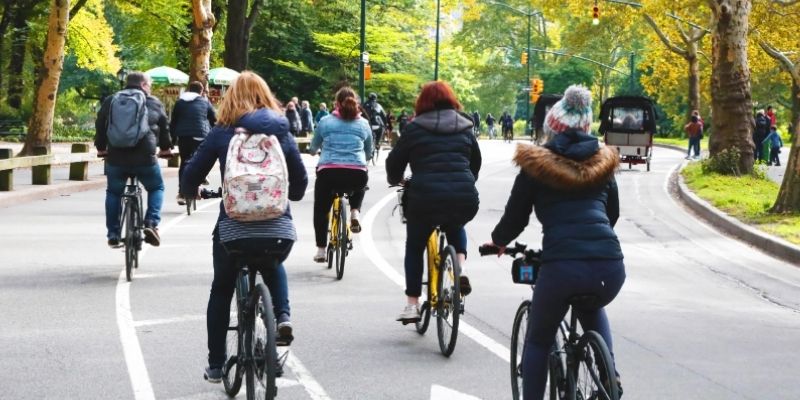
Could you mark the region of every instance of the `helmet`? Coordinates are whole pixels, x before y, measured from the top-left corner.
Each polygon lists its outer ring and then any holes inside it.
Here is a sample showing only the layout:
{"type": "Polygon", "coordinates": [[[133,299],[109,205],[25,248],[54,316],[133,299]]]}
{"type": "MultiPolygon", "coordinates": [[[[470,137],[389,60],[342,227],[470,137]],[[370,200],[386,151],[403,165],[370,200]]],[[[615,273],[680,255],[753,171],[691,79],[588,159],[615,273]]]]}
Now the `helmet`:
{"type": "Polygon", "coordinates": [[[370,101],[371,100],[377,100],[378,97],[376,93],[372,92],[374,93],[370,93],[368,97],[370,101]]]}

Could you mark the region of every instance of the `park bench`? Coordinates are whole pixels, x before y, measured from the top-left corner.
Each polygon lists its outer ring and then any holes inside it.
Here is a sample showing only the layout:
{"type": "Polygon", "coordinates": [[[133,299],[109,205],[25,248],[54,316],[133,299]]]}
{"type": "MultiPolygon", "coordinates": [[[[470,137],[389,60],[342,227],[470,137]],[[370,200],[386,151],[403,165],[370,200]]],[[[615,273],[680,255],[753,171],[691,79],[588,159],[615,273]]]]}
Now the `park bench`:
{"type": "Polygon", "coordinates": [[[26,124],[22,120],[14,118],[0,118],[0,137],[6,137],[10,136],[15,137],[24,137],[26,134],[26,124]]]}

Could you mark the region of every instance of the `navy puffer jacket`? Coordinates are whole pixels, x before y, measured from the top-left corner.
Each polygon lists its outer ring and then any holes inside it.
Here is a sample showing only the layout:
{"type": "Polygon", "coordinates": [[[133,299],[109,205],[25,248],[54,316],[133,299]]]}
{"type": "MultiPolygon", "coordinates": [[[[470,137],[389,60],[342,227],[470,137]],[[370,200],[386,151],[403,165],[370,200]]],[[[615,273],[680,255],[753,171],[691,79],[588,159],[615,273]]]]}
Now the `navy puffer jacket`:
{"type": "Polygon", "coordinates": [[[390,184],[398,184],[404,177],[406,166],[410,165],[413,178],[408,193],[408,200],[406,217],[411,221],[427,221],[433,224],[449,224],[462,225],[473,219],[478,210],[479,202],[478,192],[475,186],[482,160],[479,146],[472,132],[473,123],[470,117],[451,109],[443,109],[420,114],[407,127],[386,160],[387,179],[390,184]]]}

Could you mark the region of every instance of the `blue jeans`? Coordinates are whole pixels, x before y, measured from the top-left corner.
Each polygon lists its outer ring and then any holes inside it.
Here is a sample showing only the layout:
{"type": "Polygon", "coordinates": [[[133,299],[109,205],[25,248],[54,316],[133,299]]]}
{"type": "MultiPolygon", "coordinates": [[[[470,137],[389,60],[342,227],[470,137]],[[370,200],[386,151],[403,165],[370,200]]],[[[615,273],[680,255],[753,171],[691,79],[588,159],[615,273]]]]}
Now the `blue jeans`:
{"type": "MultiPolygon", "coordinates": [[[[546,386],[548,353],[553,343],[560,322],[565,316],[569,306],[567,299],[575,295],[597,294],[604,306],[611,302],[619,292],[625,280],[625,272],[623,260],[559,260],[542,265],[536,284],[529,312],[528,324],[522,366],[524,400],[542,400],[546,386]]],[[[579,310],[577,316],[584,331],[594,330],[602,336],[613,356],[613,346],[610,328],[604,309],[600,308],[596,310],[579,310]]]]}
{"type": "Polygon", "coordinates": [[[699,157],[700,155],[700,142],[701,140],[699,136],[695,136],[697,137],[690,137],[689,140],[689,144],[687,154],[687,156],[691,156],[692,150],[693,148],[694,150],[694,156],[699,157]]]}
{"type": "Polygon", "coordinates": [[[126,167],[105,164],[105,171],[107,178],[107,185],[105,205],[107,234],[108,239],[114,238],[119,239],[121,227],[120,221],[121,203],[121,198],[125,188],[127,177],[132,175],[137,177],[147,192],[147,208],[144,218],[146,225],[157,226],[161,220],[160,215],[164,194],[164,184],[158,163],[148,166],[126,167]]]}
{"type": "MultiPolygon", "coordinates": [[[[434,227],[427,223],[423,222],[409,220],[406,225],[407,229],[407,235],[404,265],[405,269],[406,289],[405,294],[410,297],[420,297],[421,293],[422,279],[424,263],[423,255],[427,245],[428,239],[433,231],[434,227]]],[[[457,253],[466,255],[466,251],[467,239],[465,230],[463,226],[445,226],[443,229],[446,235],[448,243],[454,247],[457,253]]]]}
{"type": "MultiPolygon", "coordinates": [[[[208,360],[210,368],[221,368],[226,360],[226,337],[230,319],[231,302],[234,294],[238,271],[226,249],[218,239],[215,231],[212,252],[213,256],[214,276],[207,308],[208,360]]],[[[263,279],[269,289],[273,304],[273,308],[276,318],[281,314],[290,315],[288,284],[283,262],[288,255],[293,243],[289,240],[282,240],[278,243],[279,239],[255,238],[236,241],[239,246],[234,246],[242,250],[270,248],[275,249],[282,245],[285,249],[285,255],[279,259],[280,263],[273,269],[261,271],[263,279]]]]}

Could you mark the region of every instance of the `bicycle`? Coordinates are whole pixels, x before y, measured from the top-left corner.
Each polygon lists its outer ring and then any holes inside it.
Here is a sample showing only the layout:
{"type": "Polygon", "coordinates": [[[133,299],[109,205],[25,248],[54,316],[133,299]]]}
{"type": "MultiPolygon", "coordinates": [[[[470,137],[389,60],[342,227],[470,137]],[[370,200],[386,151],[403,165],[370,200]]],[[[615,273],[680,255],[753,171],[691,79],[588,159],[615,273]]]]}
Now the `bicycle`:
{"type": "MultiPolygon", "coordinates": [[[[618,400],[621,395],[612,357],[606,343],[600,334],[594,331],[578,333],[576,309],[597,309],[600,304],[599,298],[593,294],[571,296],[568,300],[570,311],[570,322],[561,321],[552,347],[548,356],[548,387],[544,397],[551,400],[577,400],[581,399],[618,400]]],[[[521,399],[523,378],[522,371],[522,351],[524,347],[531,301],[526,299],[519,305],[513,322],[510,351],[510,374],[513,400],[521,399]]],[[[505,248],[504,254],[515,257],[512,267],[512,279],[514,283],[527,284],[534,290],[538,271],[541,266],[541,251],[527,249],[527,245],[517,242],[514,247],[505,248]]],[[[479,251],[482,256],[498,253],[498,248],[487,246],[480,246],[479,251]]]]}
{"type": "MultiPolygon", "coordinates": [[[[464,299],[461,293],[460,286],[461,269],[454,246],[446,244],[446,237],[444,231],[437,224],[429,237],[426,248],[427,272],[427,281],[421,282],[425,286],[426,299],[420,308],[420,320],[414,322],[416,331],[422,336],[427,330],[432,312],[435,311],[437,326],[437,333],[440,350],[443,355],[448,357],[453,353],[457,341],[460,316],[464,314],[464,299]]],[[[405,189],[401,187],[398,191],[398,198],[402,199],[402,193],[405,189]]],[[[399,199],[401,211],[403,209],[402,200],[399,199]]],[[[411,323],[403,321],[404,325],[411,323]]]]}
{"type": "Polygon", "coordinates": [[[373,152],[371,161],[372,161],[373,166],[377,165],[377,161],[379,157],[380,150],[382,146],[382,143],[385,138],[384,132],[380,132],[385,128],[372,126],[373,142],[373,152]]]}
{"type": "Polygon", "coordinates": [[[352,244],[350,228],[347,218],[348,206],[347,200],[351,194],[345,193],[335,192],[333,202],[329,216],[329,239],[327,249],[328,269],[331,269],[335,264],[336,268],[336,276],[337,280],[341,280],[344,274],[345,260],[350,250],[352,250],[352,244]]]}
{"type": "Polygon", "coordinates": [[[122,197],[122,206],[120,216],[120,224],[123,228],[124,236],[122,240],[125,250],[126,278],[128,282],[132,281],[135,271],[139,265],[138,254],[142,247],[144,226],[142,198],[142,191],[137,176],[129,176],[122,197]]]}
{"type": "Polygon", "coordinates": [[[185,199],[185,203],[187,215],[191,216],[192,211],[197,209],[196,202],[196,198],[192,198],[190,199],[185,199]]]}

